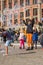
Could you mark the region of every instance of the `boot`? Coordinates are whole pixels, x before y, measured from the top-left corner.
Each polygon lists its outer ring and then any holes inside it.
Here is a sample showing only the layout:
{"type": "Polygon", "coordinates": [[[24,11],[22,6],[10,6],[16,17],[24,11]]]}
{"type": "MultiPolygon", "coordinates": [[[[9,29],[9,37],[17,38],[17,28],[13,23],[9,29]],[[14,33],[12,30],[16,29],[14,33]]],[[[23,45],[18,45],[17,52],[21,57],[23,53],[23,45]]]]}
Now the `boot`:
{"type": "Polygon", "coordinates": [[[35,47],[31,46],[31,50],[33,50],[33,48],[35,47]]]}

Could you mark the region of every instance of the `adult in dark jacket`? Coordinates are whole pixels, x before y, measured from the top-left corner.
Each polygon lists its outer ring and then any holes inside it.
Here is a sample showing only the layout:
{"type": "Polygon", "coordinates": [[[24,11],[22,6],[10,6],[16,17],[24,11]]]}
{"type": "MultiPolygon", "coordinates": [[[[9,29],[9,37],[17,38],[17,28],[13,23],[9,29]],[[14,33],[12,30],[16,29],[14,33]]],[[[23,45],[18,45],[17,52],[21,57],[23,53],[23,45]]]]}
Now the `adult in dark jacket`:
{"type": "Polygon", "coordinates": [[[30,18],[28,22],[27,23],[24,19],[23,22],[27,27],[27,31],[26,29],[27,34],[27,38],[28,48],[25,50],[33,50],[32,38],[33,28],[34,23],[34,19],[30,20],[30,18]]]}

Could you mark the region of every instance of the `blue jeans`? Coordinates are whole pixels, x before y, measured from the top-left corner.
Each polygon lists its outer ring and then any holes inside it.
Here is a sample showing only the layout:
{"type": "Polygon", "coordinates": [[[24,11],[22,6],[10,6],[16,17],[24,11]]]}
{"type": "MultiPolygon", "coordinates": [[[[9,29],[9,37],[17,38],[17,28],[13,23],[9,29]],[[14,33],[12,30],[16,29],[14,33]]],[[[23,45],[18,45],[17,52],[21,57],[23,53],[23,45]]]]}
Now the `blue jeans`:
{"type": "Polygon", "coordinates": [[[5,46],[9,46],[12,42],[12,40],[7,40],[5,46]]]}

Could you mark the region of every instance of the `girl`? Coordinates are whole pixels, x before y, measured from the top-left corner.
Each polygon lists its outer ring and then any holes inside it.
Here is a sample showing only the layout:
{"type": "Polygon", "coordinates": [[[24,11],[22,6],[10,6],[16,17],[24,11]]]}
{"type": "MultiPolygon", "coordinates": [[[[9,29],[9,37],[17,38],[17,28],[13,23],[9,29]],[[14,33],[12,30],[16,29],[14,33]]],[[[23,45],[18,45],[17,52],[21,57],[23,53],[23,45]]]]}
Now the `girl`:
{"type": "Polygon", "coordinates": [[[19,41],[20,39],[20,48],[21,50],[23,45],[23,50],[25,48],[24,43],[24,34],[22,28],[20,31],[19,41]]]}

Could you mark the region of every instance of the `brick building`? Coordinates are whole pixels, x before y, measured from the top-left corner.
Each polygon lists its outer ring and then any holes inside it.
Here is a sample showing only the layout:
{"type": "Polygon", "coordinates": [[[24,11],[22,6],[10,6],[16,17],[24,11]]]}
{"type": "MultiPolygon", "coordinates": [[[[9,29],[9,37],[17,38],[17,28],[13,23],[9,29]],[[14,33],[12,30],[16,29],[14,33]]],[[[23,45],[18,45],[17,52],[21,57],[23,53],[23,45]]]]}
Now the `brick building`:
{"type": "Polygon", "coordinates": [[[30,17],[30,19],[35,18],[36,19],[37,17],[38,21],[41,21],[41,18],[43,18],[43,0],[0,0],[0,24],[1,26],[5,26],[17,24],[17,23],[22,24],[22,18],[24,18],[27,22],[30,17]],[[2,23],[1,24],[1,22],[2,22],[2,23]]]}

